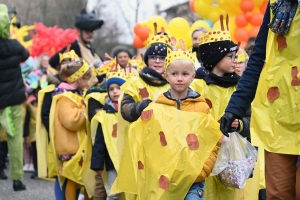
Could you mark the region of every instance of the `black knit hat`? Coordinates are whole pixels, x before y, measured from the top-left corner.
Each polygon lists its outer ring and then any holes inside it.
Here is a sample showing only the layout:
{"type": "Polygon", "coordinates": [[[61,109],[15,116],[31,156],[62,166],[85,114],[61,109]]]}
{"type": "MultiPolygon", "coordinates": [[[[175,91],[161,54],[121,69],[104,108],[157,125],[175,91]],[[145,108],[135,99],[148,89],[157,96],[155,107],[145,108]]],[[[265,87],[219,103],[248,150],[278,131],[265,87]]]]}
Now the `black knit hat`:
{"type": "Polygon", "coordinates": [[[238,45],[233,42],[229,40],[224,40],[226,41],[221,41],[209,43],[206,43],[199,46],[198,55],[198,60],[202,62],[203,65],[207,70],[212,71],[215,66],[229,53],[232,52],[237,52],[238,48],[238,45]]]}
{"type": "Polygon", "coordinates": [[[157,55],[166,57],[167,55],[167,48],[170,48],[169,45],[168,45],[164,43],[153,43],[146,51],[144,55],[144,61],[147,66],[148,66],[148,56],[153,55],[157,55]]]}

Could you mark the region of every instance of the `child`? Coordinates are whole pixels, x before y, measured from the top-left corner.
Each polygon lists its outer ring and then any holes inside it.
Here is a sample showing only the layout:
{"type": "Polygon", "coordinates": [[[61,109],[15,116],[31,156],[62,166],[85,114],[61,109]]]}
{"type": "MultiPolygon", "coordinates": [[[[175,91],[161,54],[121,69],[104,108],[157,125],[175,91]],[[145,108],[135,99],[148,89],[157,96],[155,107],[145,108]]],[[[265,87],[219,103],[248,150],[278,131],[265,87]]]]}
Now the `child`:
{"type": "Polygon", "coordinates": [[[147,66],[142,69],[138,76],[133,76],[127,80],[125,84],[120,88],[124,93],[120,98],[120,113],[118,117],[118,135],[119,145],[118,145],[120,157],[120,170],[116,182],[118,186],[118,191],[133,193],[138,189],[134,182],[128,184],[128,180],[133,180],[135,176],[132,170],[132,166],[129,149],[129,144],[126,140],[129,123],[136,121],[140,116],[143,110],[148,106],[150,102],[154,100],[162,93],[166,91],[169,87],[168,83],[165,79],[164,74],[164,66],[165,58],[167,55],[167,50],[172,48],[171,45],[170,38],[162,32],[160,35],[156,35],[149,39],[148,48],[145,53],[144,60],[147,66]]]}
{"type": "Polygon", "coordinates": [[[220,143],[221,134],[218,130],[218,123],[211,117],[209,107],[202,96],[198,93],[188,88],[195,77],[195,58],[190,52],[186,51],[182,42],[182,50],[176,50],[177,43],[173,38],[173,47],[176,51],[168,52],[165,62],[165,76],[169,83],[171,88],[166,92],[160,95],[156,101],[148,106],[143,112],[140,118],[130,126],[129,135],[130,148],[137,177],[138,192],[137,199],[173,199],[200,200],[204,200],[204,180],[211,172],[215,163],[220,143]]]}
{"type": "Polygon", "coordinates": [[[78,58],[71,62],[63,65],[60,74],[61,78],[65,81],[58,85],[53,94],[53,98],[50,113],[50,139],[52,143],[53,150],[55,157],[55,166],[61,187],[66,180],[65,195],[65,199],[76,199],[76,193],[77,185],[86,185],[82,182],[85,180],[83,176],[85,172],[84,168],[88,160],[86,154],[85,156],[88,143],[86,133],[86,120],[85,107],[82,95],[83,95],[83,90],[88,89],[88,84],[92,74],[91,69],[85,61],[78,58]]]}
{"type": "MultiPolygon", "coordinates": [[[[237,45],[231,41],[228,25],[228,15],[227,18],[227,29],[225,29],[225,25],[223,22],[223,16],[220,17],[221,26],[221,30],[213,30],[199,37],[199,56],[204,68],[199,68],[196,73],[196,78],[191,85],[191,88],[202,94],[206,100],[211,109],[212,114],[215,119],[219,121],[224,112],[227,105],[232,94],[237,88],[237,84],[240,78],[234,71],[235,69],[235,57],[238,50],[238,45],[237,45]]],[[[212,199],[216,200],[221,199],[235,199],[236,194],[240,199],[244,191],[225,187],[222,185],[216,177],[209,177],[206,179],[205,196],[206,200],[212,199]]],[[[232,131],[238,131],[241,135],[250,139],[250,120],[251,110],[249,109],[242,120],[235,120],[232,125],[232,131]]]]}
{"type": "Polygon", "coordinates": [[[237,54],[235,70],[236,74],[240,75],[238,76],[242,76],[242,75],[246,68],[248,60],[249,60],[249,56],[248,55],[245,51],[246,50],[240,49],[239,50],[237,54]]]}
{"type": "Polygon", "coordinates": [[[117,132],[118,108],[118,100],[121,94],[120,86],[125,83],[126,75],[122,70],[118,72],[109,72],[107,75],[106,88],[108,92],[108,97],[102,110],[96,114],[92,120],[91,127],[92,139],[94,144],[92,154],[91,168],[97,173],[95,178],[96,180],[96,186],[94,195],[94,199],[102,199],[99,193],[99,189],[97,186],[100,185],[102,180],[101,175],[104,169],[104,164],[107,172],[108,180],[103,181],[108,182],[107,195],[108,193],[107,199],[119,199],[119,194],[110,195],[110,190],[112,185],[116,178],[119,167],[119,160],[117,148],[117,132]]]}

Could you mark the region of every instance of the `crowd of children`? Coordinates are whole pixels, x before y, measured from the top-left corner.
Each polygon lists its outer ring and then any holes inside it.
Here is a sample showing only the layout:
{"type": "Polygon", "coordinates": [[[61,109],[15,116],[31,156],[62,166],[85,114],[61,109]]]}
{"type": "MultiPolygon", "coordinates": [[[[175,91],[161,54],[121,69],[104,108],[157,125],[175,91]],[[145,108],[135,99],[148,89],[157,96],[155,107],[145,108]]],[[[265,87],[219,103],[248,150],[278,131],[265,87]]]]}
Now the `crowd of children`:
{"type": "MultiPolygon", "coordinates": [[[[150,199],[184,199],[188,200],[245,199],[258,198],[258,188],[252,188],[249,182],[244,189],[229,188],[223,185],[216,176],[210,176],[216,162],[224,137],[219,129],[219,122],[245,68],[248,58],[247,53],[231,40],[228,25],[228,18],[220,17],[220,30],[207,31],[199,28],[191,36],[195,39],[193,50],[187,50],[182,40],[177,40],[164,33],[164,28],[158,34],[155,26],[155,35],[148,39],[148,46],[143,58],[139,57],[130,60],[130,53],[124,49],[115,53],[115,58],[105,55],[109,60],[104,62],[93,68],[72,50],[67,49],[59,55],[58,73],[54,76],[46,63],[49,58],[45,55],[41,56],[41,65],[36,69],[48,75],[48,86],[43,89],[39,86],[33,90],[26,103],[24,130],[26,134],[25,147],[25,166],[33,164],[35,172],[32,176],[55,181],[54,191],[56,200],[74,200],[78,198],[79,193],[84,193],[85,199],[150,199]],[[33,154],[28,153],[29,148],[33,154]],[[247,197],[251,192],[253,196],[247,197]]],[[[237,132],[250,141],[250,124],[251,108],[249,108],[243,119],[234,119],[230,132],[237,132]]]]}

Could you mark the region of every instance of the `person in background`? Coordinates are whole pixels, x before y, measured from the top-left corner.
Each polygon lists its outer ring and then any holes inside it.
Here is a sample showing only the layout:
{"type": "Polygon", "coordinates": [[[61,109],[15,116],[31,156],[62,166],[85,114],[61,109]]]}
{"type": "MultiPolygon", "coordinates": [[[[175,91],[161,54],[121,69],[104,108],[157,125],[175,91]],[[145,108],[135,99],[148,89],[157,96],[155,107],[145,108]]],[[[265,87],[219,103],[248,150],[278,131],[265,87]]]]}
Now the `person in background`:
{"type": "Polygon", "coordinates": [[[10,20],[8,14],[8,10],[6,5],[0,3],[0,100],[1,98],[0,107],[0,126],[4,128],[8,134],[8,138],[7,138],[10,163],[10,176],[13,181],[13,187],[14,191],[21,191],[26,189],[25,185],[21,181],[24,175],[23,168],[23,129],[22,125],[24,110],[23,104],[26,100],[25,89],[22,77],[20,65],[21,62],[25,62],[29,56],[29,52],[16,40],[9,39],[10,37],[10,20]]]}
{"type": "Polygon", "coordinates": [[[207,31],[205,28],[201,27],[200,27],[196,29],[192,32],[192,34],[193,46],[191,50],[192,52],[196,54],[195,65],[195,69],[197,70],[200,66],[201,68],[201,64],[198,59],[199,58],[198,53],[199,41],[199,37],[204,34],[208,32],[207,31]]]}
{"type": "Polygon", "coordinates": [[[236,57],[236,63],[235,70],[236,74],[238,74],[239,76],[243,76],[242,75],[246,68],[248,60],[249,60],[249,56],[248,55],[244,49],[239,49],[237,54],[236,57]]]}
{"type": "Polygon", "coordinates": [[[41,74],[45,75],[50,74],[57,74],[57,70],[56,70],[50,66],[49,62],[50,58],[51,57],[47,54],[41,54],[38,59],[37,66],[36,64],[35,70],[40,70],[41,74]]]}
{"type": "Polygon", "coordinates": [[[247,42],[247,44],[245,48],[246,53],[250,56],[253,50],[255,43],[256,37],[250,37],[247,42]]]}

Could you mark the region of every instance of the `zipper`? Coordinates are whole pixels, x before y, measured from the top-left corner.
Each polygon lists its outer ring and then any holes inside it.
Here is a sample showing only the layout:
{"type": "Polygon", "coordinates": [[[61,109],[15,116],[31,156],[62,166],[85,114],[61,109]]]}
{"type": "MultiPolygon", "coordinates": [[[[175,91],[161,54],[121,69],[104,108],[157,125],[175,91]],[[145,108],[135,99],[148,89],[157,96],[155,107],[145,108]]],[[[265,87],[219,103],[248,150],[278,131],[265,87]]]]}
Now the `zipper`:
{"type": "Polygon", "coordinates": [[[177,109],[180,110],[180,102],[181,102],[179,98],[177,101],[176,99],[177,105],[177,109]]]}

